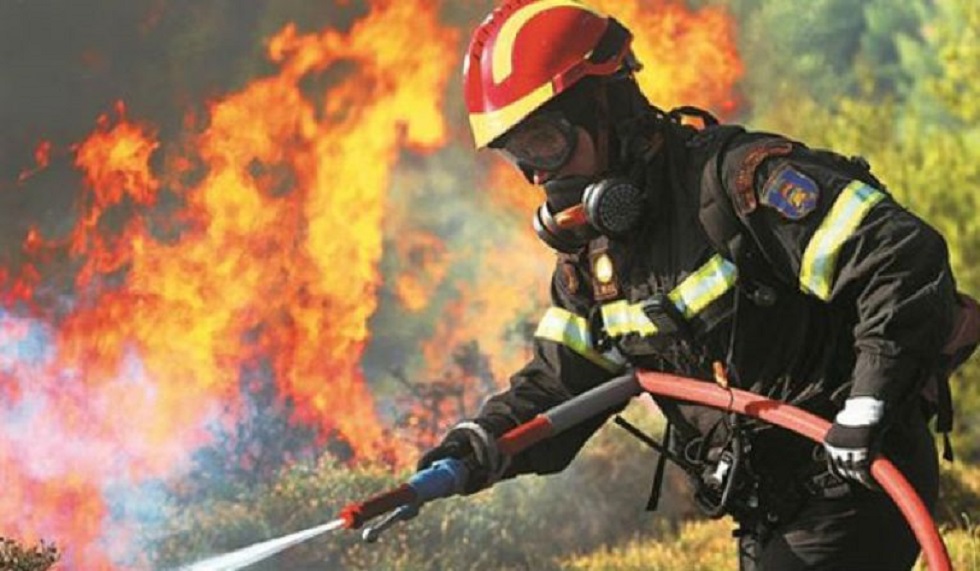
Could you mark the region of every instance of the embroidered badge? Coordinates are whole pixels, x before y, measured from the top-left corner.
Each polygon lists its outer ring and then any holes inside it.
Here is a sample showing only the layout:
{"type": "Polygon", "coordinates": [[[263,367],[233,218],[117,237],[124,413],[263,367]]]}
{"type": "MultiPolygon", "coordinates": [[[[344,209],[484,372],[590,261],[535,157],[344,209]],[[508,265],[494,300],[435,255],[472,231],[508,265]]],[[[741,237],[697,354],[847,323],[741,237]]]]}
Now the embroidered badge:
{"type": "Polygon", "coordinates": [[[754,183],[757,170],[762,163],[770,158],[788,155],[792,152],[793,146],[789,141],[779,139],[767,141],[754,147],[743,160],[736,176],[734,202],[739,213],[745,215],[754,211],[757,205],[754,189],[754,183]]]}
{"type": "Polygon", "coordinates": [[[819,186],[809,177],[786,164],[779,168],[769,176],[760,193],[760,202],[776,210],[786,218],[792,220],[800,220],[815,209],[819,196],[819,186]]]}

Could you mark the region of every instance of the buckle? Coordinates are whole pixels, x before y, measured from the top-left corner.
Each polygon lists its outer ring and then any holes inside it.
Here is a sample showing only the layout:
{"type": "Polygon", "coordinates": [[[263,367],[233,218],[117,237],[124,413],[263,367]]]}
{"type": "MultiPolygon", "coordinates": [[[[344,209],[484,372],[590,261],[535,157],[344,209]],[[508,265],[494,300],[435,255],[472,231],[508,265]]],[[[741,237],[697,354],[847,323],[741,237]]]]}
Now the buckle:
{"type": "Polygon", "coordinates": [[[680,332],[686,332],[687,322],[679,310],[673,303],[665,293],[658,293],[645,300],[641,304],[641,308],[644,313],[657,328],[658,333],[668,335],[680,332]]]}
{"type": "Polygon", "coordinates": [[[851,490],[849,483],[830,471],[826,470],[817,474],[803,482],[803,488],[812,496],[825,499],[837,499],[847,496],[851,490]]]}

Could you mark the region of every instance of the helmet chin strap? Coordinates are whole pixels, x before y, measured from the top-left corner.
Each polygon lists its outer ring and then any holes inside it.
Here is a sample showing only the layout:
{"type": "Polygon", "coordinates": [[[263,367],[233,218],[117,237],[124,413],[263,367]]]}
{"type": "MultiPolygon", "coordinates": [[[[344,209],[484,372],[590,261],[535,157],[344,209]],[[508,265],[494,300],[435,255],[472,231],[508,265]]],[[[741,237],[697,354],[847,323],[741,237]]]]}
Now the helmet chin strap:
{"type": "Polygon", "coordinates": [[[596,129],[595,142],[597,162],[596,168],[597,172],[603,172],[608,170],[611,164],[610,143],[611,124],[608,93],[609,80],[602,78],[596,91],[596,129]]]}

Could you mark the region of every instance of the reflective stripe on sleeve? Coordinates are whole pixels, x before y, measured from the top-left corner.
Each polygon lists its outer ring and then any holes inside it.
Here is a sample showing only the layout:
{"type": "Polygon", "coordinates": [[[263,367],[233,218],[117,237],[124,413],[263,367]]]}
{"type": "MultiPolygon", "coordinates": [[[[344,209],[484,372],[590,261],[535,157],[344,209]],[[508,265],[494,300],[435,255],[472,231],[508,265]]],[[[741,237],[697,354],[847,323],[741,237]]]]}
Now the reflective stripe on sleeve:
{"type": "Polygon", "coordinates": [[[720,297],[734,285],[737,277],[736,265],[719,255],[715,255],[699,269],[688,277],[667,296],[684,316],[689,319],[700,312],[712,302],[720,297]]]}
{"type": "MultiPolygon", "coordinates": [[[[692,318],[734,286],[737,278],[737,270],[736,265],[716,254],[697,270],[689,275],[672,291],[668,294],[668,298],[686,319],[692,318]]],[[[658,334],[658,329],[643,310],[643,302],[631,304],[623,300],[602,305],[601,311],[606,331],[612,338],[632,333],[648,336],[658,334]]]]}
{"type": "Polygon", "coordinates": [[[615,372],[621,369],[621,364],[595,350],[591,337],[586,319],[558,307],[550,307],[541,320],[535,333],[535,337],[552,341],[563,345],[603,368],[609,371],[615,372]]]}
{"type": "Polygon", "coordinates": [[[657,333],[657,328],[644,313],[640,304],[628,304],[624,299],[612,303],[604,304],[601,308],[603,320],[607,334],[614,337],[624,335],[628,333],[635,332],[645,335],[652,335],[657,333]]]}
{"type": "Polygon", "coordinates": [[[845,241],[850,237],[873,206],[887,196],[882,192],[860,181],[855,180],[848,184],[835,201],[830,210],[810,240],[803,254],[799,278],[801,289],[825,301],[829,299],[831,294],[837,258],[845,241]]]}

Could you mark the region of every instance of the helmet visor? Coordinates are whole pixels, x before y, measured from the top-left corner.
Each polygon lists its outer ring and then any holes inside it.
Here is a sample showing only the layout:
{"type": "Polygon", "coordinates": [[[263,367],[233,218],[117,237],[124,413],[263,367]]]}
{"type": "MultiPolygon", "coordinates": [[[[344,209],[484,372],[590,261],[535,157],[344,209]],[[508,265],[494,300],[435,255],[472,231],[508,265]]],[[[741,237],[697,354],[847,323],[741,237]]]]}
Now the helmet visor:
{"type": "Polygon", "coordinates": [[[532,117],[515,127],[510,133],[506,134],[498,148],[510,161],[525,170],[552,172],[557,171],[567,164],[574,152],[577,140],[577,134],[574,126],[560,114],[549,113],[532,117]]]}

